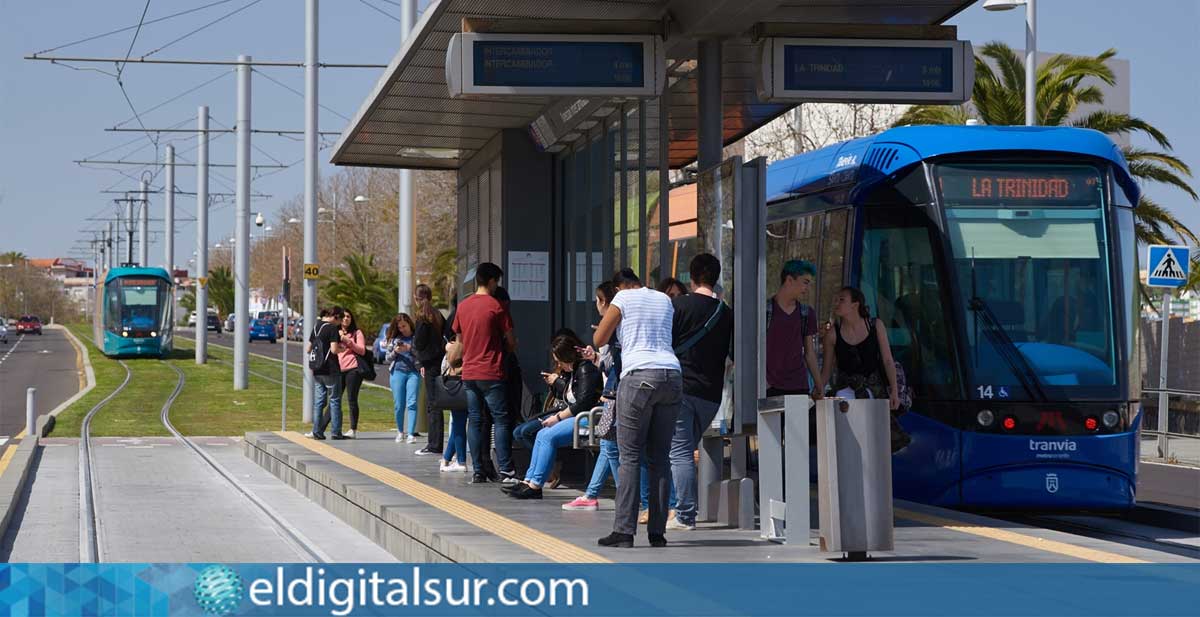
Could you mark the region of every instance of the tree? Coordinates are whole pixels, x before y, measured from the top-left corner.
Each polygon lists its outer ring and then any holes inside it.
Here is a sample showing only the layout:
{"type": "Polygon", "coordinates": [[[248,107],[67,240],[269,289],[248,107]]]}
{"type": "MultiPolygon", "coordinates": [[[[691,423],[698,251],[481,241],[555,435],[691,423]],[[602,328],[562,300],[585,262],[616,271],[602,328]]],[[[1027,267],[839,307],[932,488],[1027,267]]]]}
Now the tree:
{"type": "Polygon", "coordinates": [[[438,253],[433,262],[432,271],[429,284],[433,293],[433,301],[435,306],[448,308],[456,285],[457,251],[453,249],[448,249],[438,253]]]}
{"type": "Polygon", "coordinates": [[[219,314],[227,316],[234,311],[234,278],[229,268],[225,266],[219,266],[209,271],[208,290],[208,298],[216,307],[219,314]]]}
{"type": "MultiPolygon", "coordinates": [[[[1104,104],[1104,95],[1095,81],[1111,85],[1115,83],[1115,75],[1105,62],[1116,54],[1116,49],[1109,49],[1094,57],[1057,54],[1041,64],[1036,71],[1037,94],[1035,119],[1042,126],[1070,126],[1094,129],[1110,135],[1142,134],[1150,138],[1159,149],[1148,149],[1126,146],[1122,151],[1132,175],[1142,181],[1156,182],[1174,186],[1196,201],[1200,197],[1185,179],[1192,176],[1191,170],[1182,160],[1171,154],[1172,145],[1163,133],[1145,120],[1127,114],[1099,110],[1072,120],[1081,104],[1104,104]]],[[[968,118],[977,118],[990,125],[1018,125],[1024,123],[1025,105],[1025,66],[1020,56],[1003,43],[992,42],[985,45],[975,60],[975,81],[971,103],[959,106],[916,105],[910,108],[895,122],[895,126],[915,124],[964,124],[968,118]]],[[[1159,243],[1171,245],[1175,239],[1198,245],[1197,236],[1165,208],[1143,195],[1135,210],[1136,238],[1143,244],[1159,243]]]]}
{"type": "Polygon", "coordinates": [[[343,268],[337,268],[323,278],[321,290],[326,302],[351,310],[360,329],[371,335],[392,318],[397,296],[397,285],[394,277],[380,271],[373,255],[352,254],[346,257],[343,268]]]}
{"type": "Polygon", "coordinates": [[[179,298],[179,304],[182,309],[182,313],[180,316],[180,322],[185,323],[191,312],[196,311],[196,298],[194,289],[189,289],[179,298]]]}
{"type": "Polygon", "coordinates": [[[8,251],[0,254],[0,263],[11,265],[17,265],[25,263],[29,258],[22,252],[16,251],[8,251]]]}
{"type": "Polygon", "coordinates": [[[901,115],[904,107],[899,105],[876,104],[804,103],[752,133],[746,139],[748,156],[766,156],[772,162],[803,152],[821,148],[834,143],[877,133],[886,129],[901,115]]]}

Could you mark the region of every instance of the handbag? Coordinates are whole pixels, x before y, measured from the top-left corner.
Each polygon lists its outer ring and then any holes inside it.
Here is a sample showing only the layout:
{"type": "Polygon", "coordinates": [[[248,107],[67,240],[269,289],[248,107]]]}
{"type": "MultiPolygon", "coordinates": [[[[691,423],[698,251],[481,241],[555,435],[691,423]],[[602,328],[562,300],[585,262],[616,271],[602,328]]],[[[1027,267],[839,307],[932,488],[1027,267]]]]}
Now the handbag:
{"type": "Polygon", "coordinates": [[[374,381],[377,377],[375,366],[373,360],[365,354],[356,354],[357,362],[357,370],[364,379],[364,381],[374,381]]]}
{"type": "Polygon", "coordinates": [[[434,408],[455,411],[462,411],[468,408],[466,388],[461,376],[442,374],[432,380],[431,404],[434,408]]]}
{"type": "Polygon", "coordinates": [[[599,419],[596,425],[596,437],[603,440],[616,441],[616,404],[615,400],[606,399],[602,401],[603,409],[599,419]]]}

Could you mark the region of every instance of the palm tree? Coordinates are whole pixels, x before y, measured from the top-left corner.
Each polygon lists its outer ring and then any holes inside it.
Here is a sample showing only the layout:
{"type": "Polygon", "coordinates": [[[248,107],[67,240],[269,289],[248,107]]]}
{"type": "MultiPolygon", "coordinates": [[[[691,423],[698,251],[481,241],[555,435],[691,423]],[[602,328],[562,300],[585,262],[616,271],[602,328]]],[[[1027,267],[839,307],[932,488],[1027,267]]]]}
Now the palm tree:
{"type": "MultiPolygon", "coordinates": [[[[1081,104],[1104,104],[1104,95],[1097,84],[1084,82],[1095,79],[1111,86],[1117,79],[1105,62],[1116,54],[1116,49],[1110,49],[1094,57],[1055,55],[1039,66],[1036,73],[1037,91],[1035,116],[1039,125],[1090,128],[1112,135],[1143,134],[1156,143],[1159,150],[1128,146],[1121,149],[1133,176],[1139,180],[1163,183],[1179,188],[1195,201],[1200,197],[1184,178],[1192,178],[1190,167],[1171,153],[1172,146],[1164,134],[1145,120],[1125,114],[1101,110],[1073,120],[1068,120],[1081,104]]],[[[985,45],[975,60],[975,80],[971,103],[959,106],[916,105],[910,108],[896,121],[895,126],[917,124],[943,124],[960,125],[973,116],[990,125],[1019,125],[1024,123],[1025,69],[1022,58],[1004,43],[992,42],[985,45]],[[988,61],[995,62],[996,70],[988,61]]],[[[1165,208],[1143,195],[1135,210],[1137,240],[1143,244],[1172,244],[1172,238],[1199,245],[1198,237],[1165,208]]]]}
{"type": "Polygon", "coordinates": [[[218,266],[209,272],[208,288],[209,298],[216,307],[221,315],[227,316],[234,311],[234,279],[229,266],[218,266]]]}
{"type": "Polygon", "coordinates": [[[434,260],[430,286],[433,292],[433,299],[435,307],[449,307],[450,299],[456,286],[457,253],[455,249],[447,249],[438,253],[434,260]]]}
{"type": "Polygon", "coordinates": [[[8,251],[0,254],[0,263],[11,265],[23,264],[28,258],[23,252],[15,251],[8,251]]]}
{"type": "Polygon", "coordinates": [[[394,277],[380,271],[375,264],[373,255],[351,254],[345,258],[345,268],[335,269],[325,280],[321,290],[327,302],[339,305],[350,310],[354,315],[359,327],[370,335],[376,332],[382,324],[388,322],[394,313],[397,294],[397,284],[394,277]]]}

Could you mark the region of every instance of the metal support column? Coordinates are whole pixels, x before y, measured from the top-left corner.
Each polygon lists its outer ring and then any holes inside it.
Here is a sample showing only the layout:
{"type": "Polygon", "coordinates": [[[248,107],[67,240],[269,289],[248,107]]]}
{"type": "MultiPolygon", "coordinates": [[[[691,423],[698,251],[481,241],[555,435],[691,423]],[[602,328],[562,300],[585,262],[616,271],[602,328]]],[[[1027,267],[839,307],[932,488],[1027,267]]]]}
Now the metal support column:
{"type": "Polygon", "coordinates": [[[105,236],[106,242],[106,265],[109,270],[114,266],[114,242],[113,223],[109,222],[107,225],[107,231],[105,236]]]}
{"type": "Polygon", "coordinates": [[[234,266],[235,292],[235,308],[233,385],[234,390],[245,390],[248,385],[249,309],[250,206],[249,202],[250,186],[251,76],[250,56],[242,55],[238,57],[239,65],[237,69],[236,156],[236,192],[234,266]]]}
{"type": "Polygon", "coordinates": [[[1025,125],[1032,126],[1037,125],[1036,114],[1036,71],[1037,67],[1036,60],[1037,49],[1036,38],[1036,0],[1027,0],[1026,7],[1026,51],[1025,64],[1026,68],[1025,81],[1025,125]]]}
{"type": "Polygon", "coordinates": [[[703,171],[721,163],[723,143],[722,106],[722,41],[714,39],[709,39],[698,42],[698,83],[697,87],[698,123],[698,169],[703,171]]]}
{"type": "MultiPolygon", "coordinates": [[[[305,156],[303,228],[304,232],[303,261],[305,266],[318,264],[317,233],[318,132],[318,0],[306,0],[305,9],[306,39],[305,62],[305,156]]],[[[305,276],[303,283],[303,325],[302,340],[307,339],[307,333],[313,329],[317,319],[317,280],[305,276]]],[[[302,410],[304,423],[312,423],[313,374],[304,362],[304,380],[302,410]]]]}
{"type": "Polygon", "coordinates": [[[126,238],[127,248],[126,246],[127,258],[126,263],[134,264],[134,236],[136,227],[134,217],[133,199],[127,197],[125,202],[126,208],[126,238]]]}
{"type": "Polygon", "coordinates": [[[175,215],[174,211],[175,185],[175,154],[173,145],[167,145],[165,149],[165,176],[164,199],[165,211],[164,216],[165,220],[164,243],[164,262],[163,266],[168,272],[169,276],[174,277],[174,231],[175,215]]]}
{"type": "MultiPolygon", "coordinates": [[[[670,245],[669,224],[669,200],[670,192],[669,125],[670,95],[669,80],[664,80],[663,89],[660,95],[658,108],[659,134],[658,144],[659,152],[659,167],[660,179],[659,206],[658,215],[659,279],[669,276],[668,271],[670,262],[669,249],[670,245]]],[[[651,268],[648,262],[647,269],[651,268]]]]}
{"type": "MultiPolygon", "coordinates": [[[[414,191],[412,170],[402,169],[399,175],[398,255],[398,312],[411,312],[413,285],[413,276],[415,256],[414,229],[414,191]]],[[[417,8],[417,0],[401,0],[401,30],[402,40],[407,40],[416,22],[417,8]]]]}
{"type": "Polygon", "coordinates": [[[139,203],[140,207],[138,228],[139,258],[138,264],[142,267],[149,267],[148,240],[148,224],[149,220],[148,211],[148,181],[144,179],[140,181],[140,192],[139,203]]]}
{"type": "MultiPolygon", "coordinates": [[[[620,205],[619,222],[620,235],[619,242],[620,257],[617,261],[619,268],[629,267],[628,226],[628,175],[627,171],[628,153],[628,125],[627,121],[628,113],[627,105],[623,103],[618,107],[619,154],[618,158],[619,182],[620,192],[619,201],[620,205]]],[[[646,272],[640,272],[643,279],[648,280],[646,272]]]]}
{"type": "Polygon", "coordinates": [[[205,364],[207,356],[207,326],[208,294],[207,285],[199,283],[201,278],[208,279],[208,151],[209,147],[208,126],[209,115],[207,106],[200,106],[198,110],[197,125],[197,137],[198,143],[196,165],[197,186],[196,191],[196,269],[194,274],[196,303],[195,360],[196,364],[205,364]]]}
{"type": "Polygon", "coordinates": [[[1169,413],[1168,374],[1169,323],[1172,293],[1169,289],[1163,292],[1161,308],[1159,312],[1162,319],[1160,347],[1158,413],[1156,429],[1158,433],[1157,446],[1159,458],[1166,459],[1168,454],[1168,434],[1169,426],[1168,417],[1169,413]]]}
{"type": "MultiPolygon", "coordinates": [[[[640,99],[638,103],[638,129],[639,133],[638,144],[638,247],[639,253],[646,250],[645,233],[647,206],[647,131],[646,127],[647,115],[647,103],[645,99],[640,99]]],[[[649,280],[647,272],[638,272],[645,280],[649,280]]],[[[626,234],[623,229],[623,238],[626,234]]],[[[639,257],[639,262],[644,261],[639,257]]]]}

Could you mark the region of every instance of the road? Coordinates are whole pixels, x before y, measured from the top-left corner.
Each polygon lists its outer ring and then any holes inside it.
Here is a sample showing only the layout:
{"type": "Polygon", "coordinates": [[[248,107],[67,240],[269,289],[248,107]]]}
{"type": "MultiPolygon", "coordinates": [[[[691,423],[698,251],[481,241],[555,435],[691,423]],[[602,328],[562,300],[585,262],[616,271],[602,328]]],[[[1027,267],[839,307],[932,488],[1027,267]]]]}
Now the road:
{"type": "Polygon", "coordinates": [[[0,436],[15,436],[25,428],[26,387],[37,387],[37,400],[36,411],[38,415],[47,413],[80,390],[80,369],[77,363],[77,352],[62,329],[45,328],[42,335],[17,335],[10,332],[8,345],[0,344],[0,436]]]}
{"type": "MultiPolygon", "coordinates": [[[[281,359],[284,346],[282,340],[275,344],[263,341],[252,341],[249,347],[250,353],[266,356],[277,360],[281,359]]],[[[218,335],[214,332],[207,332],[209,345],[218,345],[233,348],[233,333],[223,333],[218,335]]],[[[287,349],[288,361],[298,365],[302,363],[303,357],[303,343],[290,341],[287,349]]],[[[388,376],[382,365],[377,365],[377,375],[375,383],[384,387],[389,387],[388,376]]],[[[189,339],[194,339],[194,330],[187,328],[180,328],[176,331],[178,336],[189,339]]]]}

